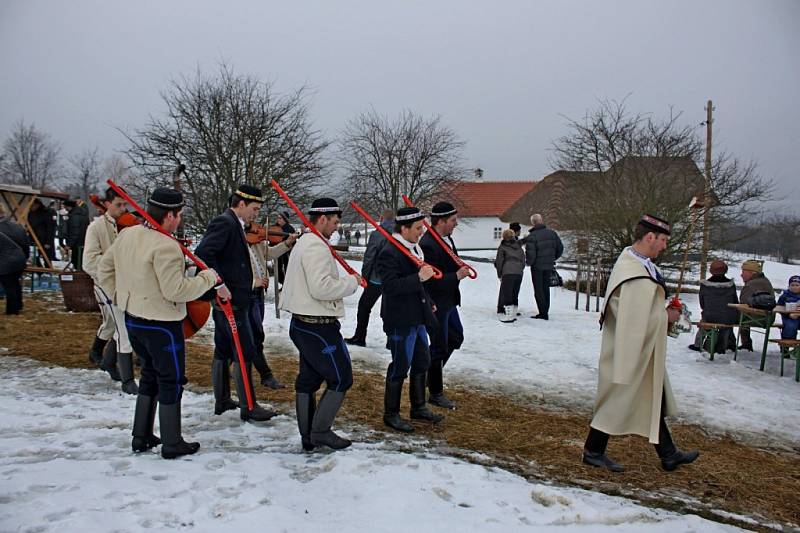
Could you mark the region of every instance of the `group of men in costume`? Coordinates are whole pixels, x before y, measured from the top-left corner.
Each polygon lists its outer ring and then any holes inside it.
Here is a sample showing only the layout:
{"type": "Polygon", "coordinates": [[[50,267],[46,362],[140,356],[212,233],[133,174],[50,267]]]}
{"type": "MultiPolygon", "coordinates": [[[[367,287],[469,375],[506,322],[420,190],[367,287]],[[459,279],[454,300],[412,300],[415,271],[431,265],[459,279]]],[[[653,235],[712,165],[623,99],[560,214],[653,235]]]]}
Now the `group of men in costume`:
{"type": "MultiPolygon", "coordinates": [[[[98,354],[111,336],[117,341],[116,362],[125,392],[135,393],[130,360],[131,347],[142,359],[133,429],[132,449],[137,453],[161,445],[162,457],[171,458],[196,452],[200,444],[187,442],[181,437],[180,406],[185,377],[185,346],[181,324],[188,300],[217,297],[231,304],[245,364],[241,367],[228,319],[216,303],[213,308],[215,351],[211,370],[217,416],[237,408],[243,421],[266,421],[277,413],[252,401],[250,408],[244,400],[246,385],[253,392],[252,367],[256,365],[266,386],[280,388],[263,354],[263,294],[269,282],[265,260],[279,258],[291,249],[279,307],[292,315],[289,334],[299,353],[299,369],[295,382],[297,423],[304,451],[321,446],[342,450],[352,443],[331,429],[353,379],[351,360],[338,320],[345,315],[343,299],[355,293],[363,280],[358,273],[341,276],[327,241],[340,225],[342,210],[333,198],[317,198],[307,212],[312,231],[274,247],[248,245],[244,228],[253,221],[264,201],[260,189],[242,184],[231,196],[228,210],[212,220],[195,252],[210,268],[189,278],[179,244],[146,223],[117,234],[114,219],[125,205],[112,191],[106,195],[107,213],[90,225],[85,264],[96,281],[98,301],[105,307],[104,319],[91,353],[94,361],[107,364],[98,354]],[[152,433],[158,403],[161,429],[160,439],[152,433]],[[232,364],[239,402],[232,400],[230,385],[232,364]],[[326,388],[317,400],[317,393],[324,383],[326,388]]],[[[414,206],[383,214],[384,230],[391,228],[393,243],[384,238],[370,238],[363,273],[369,284],[359,304],[358,328],[348,343],[364,346],[370,309],[381,296],[381,316],[391,358],[386,374],[383,423],[404,433],[414,429],[399,413],[404,380],[409,377],[410,418],[436,423],[444,417],[428,409],[427,403],[450,410],[456,407],[443,391],[443,367],[464,339],[458,308],[461,302],[459,283],[470,271],[457,260],[457,250],[451,236],[459,221],[455,207],[440,201],[431,209],[431,230],[424,233],[422,212],[414,206]],[[419,260],[413,262],[399,247],[419,260]],[[434,266],[443,274],[436,280],[434,266]]],[[[620,255],[609,279],[601,321],[603,329],[596,408],[582,458],[585,463],[621,472],[622,467],[605,455],[609,436],[630,433],[646,436],[655,446],[665,470],[696,460],[698,453],[677,450],[663,418],[676,410],[665,367],[667,326],[678,318],[676,311],[665,306],[667,287],[653,261],[665,248],[670,229],[668,222],[646,214],[635,228],[635,242],[620,255]]],[[[169,233],[180,225],[184,202],[180,191],[159,187],[148,200],[148,214],[169,233]]]]}

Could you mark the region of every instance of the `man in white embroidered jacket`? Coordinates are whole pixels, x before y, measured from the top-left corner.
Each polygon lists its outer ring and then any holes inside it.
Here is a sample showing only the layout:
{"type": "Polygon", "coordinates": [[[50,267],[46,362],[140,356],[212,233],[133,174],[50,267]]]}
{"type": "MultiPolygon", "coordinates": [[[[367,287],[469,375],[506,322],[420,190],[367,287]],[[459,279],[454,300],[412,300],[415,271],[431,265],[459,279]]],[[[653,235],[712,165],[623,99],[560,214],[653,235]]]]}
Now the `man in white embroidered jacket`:
{"type": "Polygon", "coordinates": [[[321,445],[341,450],[352,444],[349,440],[339,436],[331,430],[334,419],[343,402],[346,391],[352,386],[352,371],[349,353],[340,331],[339,318],[345,316],[343,298],[355,293],[360,283],[360,276],[355,274],[340,278],[337,266],[327,242],[333,232],[337,230],[342,212],[335,200],[328,198],[321,198],[314,201],[309,212],[310,221],[323,238],[313,233],[308,233],[299,238],[290,257],[283,288],[280,308],[293,314],[290,326],[290,337],[299,351],[299,372],[295,382],[297,419],[303,448],[308,452],[321,445]],[[326,388],[316,406],[316,392],[325,381],[326,388]]]}
{"type": "Polygon", "coordinates": [[[646,437],[654,444],[664,469],[671,472],[680,465],[694,461],[699,455],[698,451],[682,452],[674,446],[664,417],[675,413],[676,407],[666,370],[666,339],[668,325],[678,319],[680,310],[665,307],[667,291],[663,278],[652,262],[666,247],[671,226],[665,221],[652,215],[644,215],[634,230],[634,244],[622,252],[614,266],[608,282],[601,322],[603,330],[595,411],[583,455],[583,463],[619,472],[624,469],[605,455],[609,435],[636,434],[646,437]]]}
{"type": "Polygon", "coordinates": [[[94,279],[94,292],[101,311],[102,321],[90,350],[89,359],[107,372],[116,381],[121,381],[123,392],[134,395],[139,392],[134,378],[132,358],[132,349],[128,336],[123,312],[112,303],[112,295],[107,294],[98,284],[97,271],[98,264],[118,236],[117,219],[127,212],[127,203],[110,186],[106,191],[102,201],[106,212],[92,221],[86,232],[82,261],[83,270],[94,279]],[[106,345],[113,337],[114,343],[106,350],[106,345]]]}

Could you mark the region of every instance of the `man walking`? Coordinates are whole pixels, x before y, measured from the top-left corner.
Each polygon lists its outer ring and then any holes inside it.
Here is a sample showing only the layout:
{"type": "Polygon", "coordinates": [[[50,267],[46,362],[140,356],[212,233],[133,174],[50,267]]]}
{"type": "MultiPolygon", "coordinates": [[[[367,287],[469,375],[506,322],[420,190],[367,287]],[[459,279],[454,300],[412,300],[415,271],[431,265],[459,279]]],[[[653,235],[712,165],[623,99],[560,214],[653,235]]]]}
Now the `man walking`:
{"type": "Polygon", "coordinates": [[[524,240],[525,244],[526,263],[531,269],[532,278],[534,289],[534,294],[538,312],[533,318],[547,320],[549,319],[550,298],[550,280],[555,269],[555,262],[563,254],[563,243],[555,231],[546,227],[540,214],[534,214],[531,218],[532,229],[524,240]]]}
{"type": "Polygon", "coordinates": [[[252,362],[257,353],[255,337],[250,318],[251,308],[258,299],[257,293],[269,283],[266,272],[258,272],[257,263],[246,241],[244,227],[255,219],[263,203],[262,193],[259,188],[242,183],[231,196],[228,209],[212,220],[196,250],[196,255],[217,271],[231,294],[231,304],[246,368],[241,368],[230,325],[222,309],[214,301],[212,315],[215,327],[214,336],[215,347],[212,365],[212,382],[215,399],[214,415],[220,415],[228,410],[240,408],[240,418],[244,421],[267,421],[277,413],[259,405],[255,400],[255,390],[252,384],[252,362]],[[230,378],[232,361],[234,379],[239,400],[238,404],[231,399],[230,378]],[[247,407],[244,378],[248,380],[250,390],[253,394],[253,410],[247,407]]]}
{"type": "Polygon", "coordinates": [[[595,411],[583,453],[583,463],[617,472],[624,468],[606,456],[606,448],[610,435],[635,434],[646,437],[654,444],[664,470],[673,471],[680,465],[693,462],[699,455],[698,451],[684,452],[675,447],[664,417],[676,413],[675,402],[666,371],[666,340],[668,325],[678,319],[681,310],[665,307],[667,291],[664,279],[652,261],[666,248],[670,229],[668,222],[652,215],[644,215],[634,230],[635,243],[621,253],[614,266],[608,281],[604,307],[600,319],[603,330],[595,411]]]}
{"type": "MultiPolygon", "coordinates": [[[[366,336],[371,310],[381,295],[381,276],[376,266],[378,256],[386,243],[386,239],[381,232],[376,230],[370,234],[363,260],[362,277],[368,281],[367,287],[363,291],[358,302],[357,325],[353,336],[344,340],[349,344],[366,347],[366,336]]],[[[380,224],[382,228],[391,234],[394,230],[394,212],[389,209],[383,209],[380,224]]]]}
{"type": "Polygon", "coordinates": [[[281,300],[281,309],[291,312],[290,337],[299,351],[299,371],[295,382],[297,419],[303,450],[310,451],[322,445],[338,450],[350,446],[351,442],[332,431],[333,422],[353,381],[350,356],[340,332],[339,318],[345,315],[343,298],[356,293],[361,277],[355,274],[341,278],[327,241],[339,225],[342,212],[335,200],[328,198],[321,198],[314,201],[308,213],[310,222],[319,233],[308,233],[299,238],[290,257],[281,300]],[[317,406],[316,393],[324,381],[326,386],[317,406]]]}

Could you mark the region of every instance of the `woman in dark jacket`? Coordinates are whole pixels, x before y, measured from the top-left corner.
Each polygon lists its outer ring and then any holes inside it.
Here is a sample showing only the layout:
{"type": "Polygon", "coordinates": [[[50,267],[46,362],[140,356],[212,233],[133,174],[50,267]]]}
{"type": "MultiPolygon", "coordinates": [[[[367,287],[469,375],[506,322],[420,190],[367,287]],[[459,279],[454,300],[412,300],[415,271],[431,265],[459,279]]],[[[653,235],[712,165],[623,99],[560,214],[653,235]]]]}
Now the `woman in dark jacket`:
{"type": "Polygon", "coordinates": [[[513,229],[507,229],[502,234],[503,238],[498,248],[494,264],[501,283],[497,306],[497,313],[504,314],[503,322],[510,322],[516,319],[518,304],[518,295],[522,280],[525,264],[525,252],[513,229]],[[507,317],[505,306],[514,306],[507,317]]]}
{"type": "Polygon", "coordinates": [[[10,219],[5,217],[0,209],[0,284],[5,292],[7,315],[18,314],[23,310],[21,279],[29,256],[29,239],[24,228],[10,219]]]}
{"type": "MultiPolygon", "coordinates": [[[[701,282],[699,293],[699,300],[702,311],[701,318],[703,322],[723,324],[737,324],[739,319],[738,311],[727,306],[730,303],[738,303],[738,298],[734,281],[724,276],[728,268],[725,262],[720,260],[715,260],[710,265],[710,271],[711,275],[708,279],[701,282]]],[[[736,339],[732,328],[721,328],[715,349],[716,353],[725,353],[726,349],[736,350],[736,339]]],[[[699,351],[703,348],[699,345],[701,334],[699,330],[695,342],[688,347],[695,351],[699,351]]]]}

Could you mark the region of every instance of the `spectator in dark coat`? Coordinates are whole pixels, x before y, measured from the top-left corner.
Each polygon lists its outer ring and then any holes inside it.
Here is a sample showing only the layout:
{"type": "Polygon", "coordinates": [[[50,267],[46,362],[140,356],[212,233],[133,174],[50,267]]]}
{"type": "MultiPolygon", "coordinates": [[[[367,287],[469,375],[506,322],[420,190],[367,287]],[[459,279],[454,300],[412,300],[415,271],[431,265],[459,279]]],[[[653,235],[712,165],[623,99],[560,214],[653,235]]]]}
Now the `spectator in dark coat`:
{"type": "Polygon", "coordinates": [[[66,228],[66,244],[71,254],[72,263],[76,270],[81,270],[82,266],[81,264],[86,232],[90,221],[87,205],[81,200],[67,200],[64,204],[69,213],[66,228]]]}
{"type": "Polygon", "coordinates": [[[356,230],[354,234],[355,242],[355,243],[357,246],[361,244],[360,243],[361,234],[360,230],[356,230]]]}
{"type": "MultiPolygon", "coordinates": [[[[710,271],[711,275],[708,279],[701,282],[699,293],[699,300],[701,308],[701,320],[704,322],[722,324],[738,324],[738,312],[727,304],[739,302],[734,281],[725,276],[728,269],[727,264],[720,260],[714,260],[710,265],[710,271]]],[[[728,349],[734,350],[736,346],[736,339],[732,328],[721,328],[715,349],[716,353],[724,353],[728,349]]],[[[701,332],[698,331],[695,342],[688,347],[696,352],[701,350],[700,342],[701,332]]]]}
{"type": "Polygon", "coordinates": [[[550,303],[550,279],[555,269],[555,261],[561,257],[563,250],[563,243],[555,231],[546,227],[540,214],[535,214],[530,218],[533,226],[525,240],[526,264],[531,267],[531,271],[535,298],[539,313],[532,318],[548,320],[550,303]]]}
{"type": "Polygon", "coordinates": [[[29,241],[28,236],[24,228],[5,216],[4,212],[0,211],[0,282],[6,295],[6,315],[18,314],[23,310],[22,295],[22,289],[20,281],[29,256],[29,241]]]}
{"type": "MultiPolygon", "coordinates": [[[[741,269],[741,276],[745,284],[740,293],[739,300],[741,303],[749,305],[751,296],[758,292],[764,292],[775,293],[771,283],[764,275],[762,271],[763,267],[763,262],[756,260],[747,260],[743,262],[741,269]]],[[[752,341],[749,328],[740,328],[739,333],[741,341],[740,350],[744,350],[753,351],[752,341]]]]}
{"type": "Polygon", "coordinates": [[[494,264],[501,283],[498,299],[497,312],[505,315],[500,321],[509,322],[516,320],[518,304],[518,295],[522,280],[525,264],[525,254],[521,244],[517,239],[514,229],[507,229],[502,234],[503,238],[498,248],[494,264]],[[507,314],[505,306],[512,306],[511,310],[507,314]]]}
{"type": "MultiPolygon", "coordinates": [[[[28,215],[28,222],[37,239],[44,249],[47,256],[51,261],[55,260],[55,248],[56,214],[51,208],[45,207],[41,200],[37,198],[32,204],[30,213],[28,215]]],[[[37,266],[46,266],[41,263],[37,257],[37,266]]]]}
{"type": "MultiPolygon", "coordinates": [[[[280,226],[282,231],[289,234],[295,234],[296,232],[295,228],[289,223],[290,217],[289,212],[285,211],[278,214],[276,218],[276,225],[280,226]]],[[[278,266],[277,275],[278,283],[282,286],[291,251],[290,251],[282,255],[277,259],[276,264],[278,266]]],[[[289,237],[284,237],[281,242],[286,241],[289,237]]]]}

